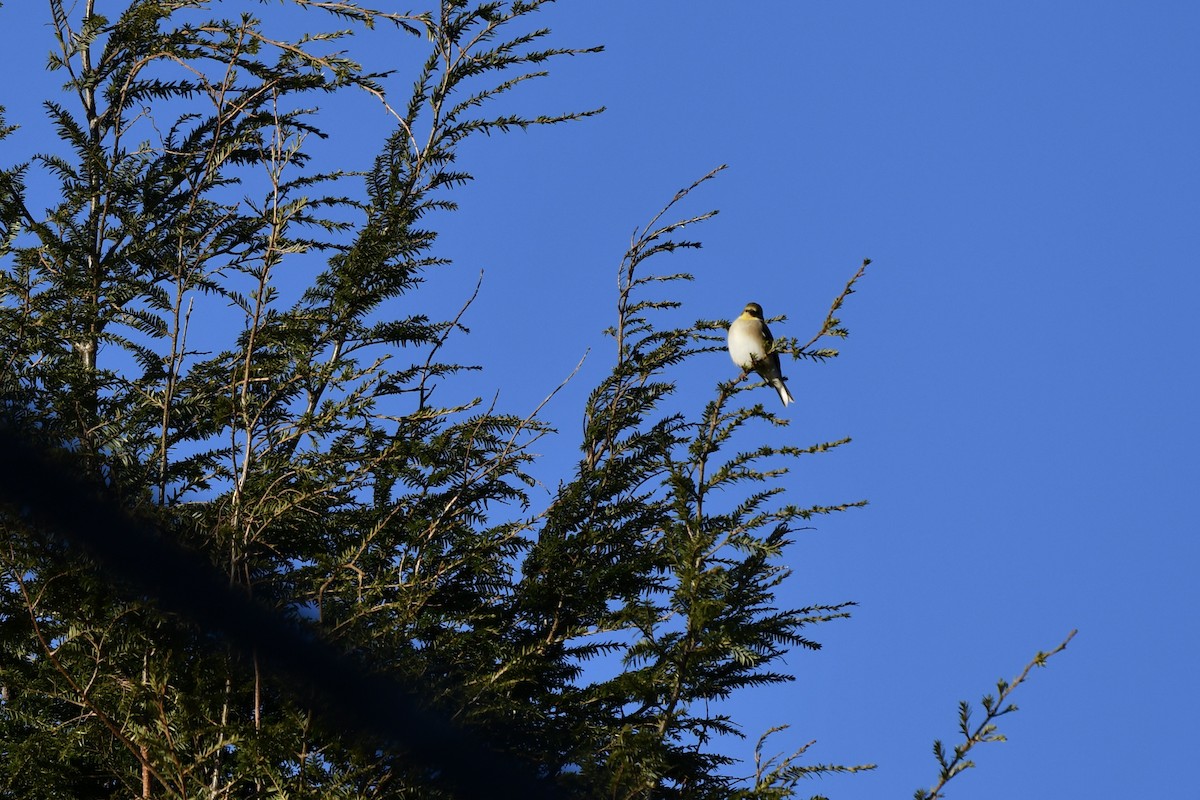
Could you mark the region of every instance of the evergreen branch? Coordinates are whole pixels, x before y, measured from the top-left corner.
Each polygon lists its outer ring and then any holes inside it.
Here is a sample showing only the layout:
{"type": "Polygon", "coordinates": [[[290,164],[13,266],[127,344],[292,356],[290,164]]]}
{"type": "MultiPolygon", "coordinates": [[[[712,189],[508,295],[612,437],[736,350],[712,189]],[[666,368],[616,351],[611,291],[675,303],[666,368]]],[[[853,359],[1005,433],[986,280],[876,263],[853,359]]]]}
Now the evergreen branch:
{"type": "Polygon", "coordinates": [[[1012,682],[1001,680],[997,683],[997,696],[985,695],[980,702],[985,712],[985,718],[972,729],[970,725],[970,706],[965,700],[959,703],[959,730],[963,738],[962,742],[954,747],[952,755],[948,756],[941,741],[936,739],[932,748],[940,767],[938,780],[930,790],[918,789],[914,794],[915,800],[940,800],[945,797],[943,790],[948,782],[966,770],[975,766],[975,762],[966,757],[976,745],[988,742],[1005,741],[1005,737],[998,732],[994,721],[999,717],[1017,710],[1017,706],[1006,702],[1016,688],[1025,681],[1033,667],[1046,667],[1047,660],[1065,649],[1078,631],[1072,630],[1061,643],[1048,652],[1039,651],[1012,682]]]}
{"type": "Polygon", "coordinates": [[[368,29],[374,29],[380,19],[415,36],[428,35],[432,16],[427,12],[416,14],[409,12],[390,12],[371,7],[366,7],[343,0],[292,0],[295,4],[305,9],[314,8],[349,21],[358,22],[368,29]]]}
{"type": "MultiPolygon", "coordinates": [[[[167,782],[146,757],[144,747],[139,745],[125,733],[120,722],[114,719],[99,705],[85,686],[77,680],[59,657],[60,642],[52,642],[43,631],[37,614],[38,602],[30,595],[24,572],[10,567],[7,571],[9,580],[15,585],[24,601],[30,622],[30,627],[39,644],[45,657],[67,685],[75,697],[71,701],[95,716],[111,734],[138,762],[141,768],[165,786],[167,782]]],[[[9,550],[9,564],[16,563],[15,553],[9,550]]]]}
{"type": "Polygon", "coordinates": [[[760,798],[779,798],[792,796],[800,780],[832,774],[853,773],[877,769],[875,764],[848,766],[822,764],[806,765],[796,763],[816,741],[810,741],[796,749],[792,754],[785,757],[782,753],[764,759],[763,749],[767,739],[774,734],[787,729],[789,725],[779,725],[771,728],[761,735],[754,749],[755,774],[743,780],[754,782],[751,787],[740,789],[731,796],[731,800],[756,800],[760,798]]]}
{"type": "MultiPolygon", "coordinates": [[[[798,348],[787,348],[786,351],[801,354],[810,353],[809,349],[824,336],[834,336],[842,339],[849,333],[846,329],[838,327],[841,321],[835,316],[849,295],[854,292],[854,287],[858,280],[863,277],[867,268],[871,263],[871,259],[864,259],[858,270],[849,280],[840,294],[835,298],[819,331],[805,344],[798,348]]],[[[824,357],[836,355],[836,351],[820,351],[820,357],[824,357]]]]}

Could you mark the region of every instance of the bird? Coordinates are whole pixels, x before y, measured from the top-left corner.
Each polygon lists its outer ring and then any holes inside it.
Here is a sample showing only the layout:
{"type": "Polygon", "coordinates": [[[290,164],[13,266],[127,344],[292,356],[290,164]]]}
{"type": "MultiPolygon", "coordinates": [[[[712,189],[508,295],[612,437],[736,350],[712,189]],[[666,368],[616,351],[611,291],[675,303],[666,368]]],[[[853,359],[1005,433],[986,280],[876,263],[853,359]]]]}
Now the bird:
{"type": "Polygon", "coordinates": [[[750,302],[745,307],[741,315],[733,321],[729,328],[727,340],[729,352],[732,360],[744,373],[753,370],[777,391],[785,407],[795,400],[787,388],[781,370],[779,353],[771,351],[773,338],[764,320],[762,308],[758,303],[750,302]]]}

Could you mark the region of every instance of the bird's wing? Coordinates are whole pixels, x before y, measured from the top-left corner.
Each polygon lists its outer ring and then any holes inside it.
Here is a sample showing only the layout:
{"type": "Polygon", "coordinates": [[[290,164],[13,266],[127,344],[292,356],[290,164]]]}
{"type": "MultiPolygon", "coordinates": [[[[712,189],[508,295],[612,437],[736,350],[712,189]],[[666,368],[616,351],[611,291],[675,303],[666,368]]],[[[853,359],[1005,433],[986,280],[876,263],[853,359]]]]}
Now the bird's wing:
{"type": "Polygon", "coordinates": [[[761,331],[765,347],[768,351],[773,341],[773,337],[765,321],[759,321],[761,331]]]}

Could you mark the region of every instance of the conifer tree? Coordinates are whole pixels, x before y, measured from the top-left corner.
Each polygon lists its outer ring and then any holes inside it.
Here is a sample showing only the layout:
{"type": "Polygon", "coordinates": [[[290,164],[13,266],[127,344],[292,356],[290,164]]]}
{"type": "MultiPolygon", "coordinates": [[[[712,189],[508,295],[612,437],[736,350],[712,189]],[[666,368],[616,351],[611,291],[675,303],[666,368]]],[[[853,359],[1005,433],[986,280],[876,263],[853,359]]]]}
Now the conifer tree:
{"type": "MultiPolygon", "coordinates": [[[[579,461],[540,509],[530,492],[531,443],[552,432],[538,414],[508,413],[461,394],[455,375],[472,367],[442,360],[448,338],[465,334],[464,315],[441,321],[413,311],[413,296],[448,263],[438,254],[436,221],[471,175],[458,161],[460,144],[478,135],[578,121],[599,109],[529,117],[494,110],[503,97],[559,59],[599,49],[548,46],[540,20],[551,0],[492,2],[445,0],[418,14],[334,0],[222,3],[205,0],[49,0],[53,69],[66,88],[43,106],[57,139],[23,162],[0,166],[0,389],[4,423],[54,453],[135,518],[148,521],[222,576],[227,586],[377,673],[420,688],[428,705],[542,777],[562,797],[663,798],[771,798],[793,796],[804,777],[868,767],[810,763],[803,749],[781,760],[727,750],[727,738],[749,735],[721,702],[747,687],[787,682],[783,654],[818,647],[810,627],[847,616],[851,603],[839,599],[780,609],[776,596],[793,534],[811,517],[863,504],[782,496],[787,466],[848,442],[763,445],[782,420],[762,406],[747,379],[715,381],[708,401],[690,406],[672,396],[681,363],[724,348],[723,322],[664,325],[676,305],[656,292],[691,276],[653,271],[670,254],[700,246],[681,234],[716,212],[672,218],[710,174],[679,194],[634,239],[620,263],[611,366],[585,402],[579,461]],[[311,153],[314,142],[332,134],[319,110],[326,97],[364,96],[392,120],[369,170],[326,167],[311,153]],[[416,67],[411,97],[394,104],[386,78],[353,59],[355,35],[384,29],[416,67]],[[597,657],[619,665],[616,676],[596,677],[587,667],[597,657]],[[32,186],[57,198],[43,214],[27,199],[32,186]],[[290,34],[278,15],[295,12],[308,34],[290,34]]],[[[0,797],[440,797],[454,794],[441,770],[337,725],[248,652],[119,582],[14,502],[0,509],[0,797]]],[[[864,273],[859,269],[808,342],[777,341],[780,351],[818,362],[836,355],[822,340],[846,335],[835,315],[864,273]]]]}

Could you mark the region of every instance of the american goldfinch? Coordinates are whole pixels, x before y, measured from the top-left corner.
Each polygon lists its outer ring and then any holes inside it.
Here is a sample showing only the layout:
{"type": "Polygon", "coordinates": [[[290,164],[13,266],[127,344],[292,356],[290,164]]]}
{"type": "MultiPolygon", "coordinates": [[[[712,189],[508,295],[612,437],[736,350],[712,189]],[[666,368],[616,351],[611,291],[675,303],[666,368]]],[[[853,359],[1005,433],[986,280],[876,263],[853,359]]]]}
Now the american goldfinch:
{"type": "Polygon", "coordinates": [[[753,370],[777,391],[785,407],[794,400],[787,388],[781,371],[779,354],[770,350],[773,338],[764,320],[761,305],[751,302],[746,305],[744,311],[731,325],[728,332],[728,349],[733,362],[745,372],[753,370]]]}

